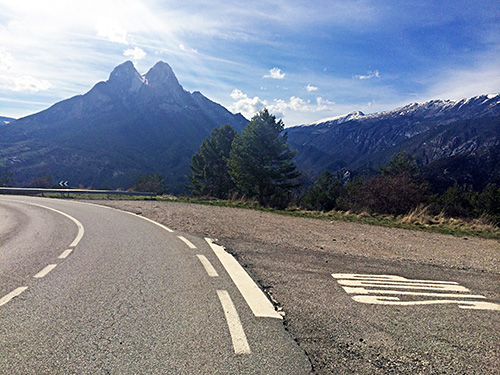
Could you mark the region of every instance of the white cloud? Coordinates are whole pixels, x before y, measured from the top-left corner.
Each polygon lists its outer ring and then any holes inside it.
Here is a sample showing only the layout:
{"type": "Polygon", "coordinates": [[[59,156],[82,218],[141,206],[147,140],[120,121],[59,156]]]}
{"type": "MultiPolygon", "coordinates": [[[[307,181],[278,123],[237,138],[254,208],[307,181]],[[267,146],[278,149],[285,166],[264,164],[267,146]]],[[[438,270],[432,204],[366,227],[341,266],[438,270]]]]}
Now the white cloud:
{"type": "Polygon", "coordinates": [[[427,91],[417,100],[422,101],[432,99],[450,99],[454,100],[458,99],[467,98],[483,94],[496,93],[500,93],[500,76],[498,67],[499,55],[485,56],[482,61],[474,66],[468,68],[449,70],[442,73],[438,76],[432,77],[432,83],[427,91]]]}
{"type": "Polygon", "coordinates": [[[317,105],[316,111],[326,111],[333,110],[336,105],[336,103],[328,100],[321,97],[317,97],[316,99],[317,105]]]}
{"type": "Polygon", "coordinates": [[[252,98],[235,88],[230,95],[236,102],[229,106],[229,110],[235,113],[240,113],[244,116],[249,119],[255,115],[258,112],[267,106],[267,102],[263,100],[256,96],[252,98]]]}
{"type": "Polygon", "coordinates": [[[365,75],[356,75],[355,78],[362,80],[366,80],[374,78],[380,78],[380,75],[378,70],[373,70],[375,71],[370,71],[365,75]]]}
{"type": "Polygon", "coordinates": [[[336,106],[334,102],[318,97],[316,99],[316,104],[296,96],[291,96],[288,100],[278,99],[273,99],[271,102],[256,96],[251,98],[240,90],[234,89],[230,95],[236,102],[229,106],[229,109],[233,112],[240,112],[247,118],[251,118],[258,112],[264,108],[266,108],[274,115],[279,118],[285,118],[290,111],[302,113],[312,113],[333,110],[336,106]]]}
{"type": "Polygon", "coordinates": [[[8,90],[17,92],[28,91],[34,92],[47,90],[52,87],[49,81],[45,80],[40,80],[30,76],[24,75],[21,76],[17,75],[12,76],[4,75],[0,75],[0,87],[8,90]]]}
{"type": "Polygon", "coordinates": [[[306,87],[306,90],[309,92],[317,91],[318,89],[319,88],[310,84],[309,83],[306,87]]]}
{"type": "Polygon", "coordinates": [[[230,97],[236,100],[239,99],[244,99],[249,97],[240,90],[236,89],[235,89],[231,92],[230,97]]]}
{"type": "Polygon", "coordinates": [[[180,50],[185,51],[183,52],[193,53],[197,54],[199,52],[195,49],[189,48],[184,45],[185,44],[180,44],[179,46],[180,50]]]}
{"type": "Polygon", "coordinates": [[[0,70],[11,70],[13,66],[13,58],[12,54],[8,51],[4,49],[0,49],[0,70]]]}
{"type": "Polygon", "coordinates": [[[6,89],[11,91],[20,92],[29,91],[31,92],[44,91],[48,89],[52,86],[49,81],[38,79],[30,75],[22,74],[16,67],[15,60],[11,52],[2,48],[0,51],[0,88],[6,89]]]}
{"type": "Polygon", "coordinates": [[[282,73],[280,69],[276,67],[274,68],[272,68],[269,72],[269,74],[263,76],[263,78],[280,79],[284,79],[285,75],[285,73],[282,73]]]}
{"type": "Polygon", "coordinates": [[[122,27],[118,25],[113,23],[112,20],[101,20],[96,26],[97,36],[108,40],[114,42],[124,44],[129,44],[127,37],[127,31],[122,27]]]}
{"type": "Polygon", "coordinates": [[[137,61],[142,59],[146,57],[146,52],[140,48],[138,47],[133,48],[135,49],[128,49],[124,51],[123,55],[127,57],[130,57],[132,60],[137,61]]]}

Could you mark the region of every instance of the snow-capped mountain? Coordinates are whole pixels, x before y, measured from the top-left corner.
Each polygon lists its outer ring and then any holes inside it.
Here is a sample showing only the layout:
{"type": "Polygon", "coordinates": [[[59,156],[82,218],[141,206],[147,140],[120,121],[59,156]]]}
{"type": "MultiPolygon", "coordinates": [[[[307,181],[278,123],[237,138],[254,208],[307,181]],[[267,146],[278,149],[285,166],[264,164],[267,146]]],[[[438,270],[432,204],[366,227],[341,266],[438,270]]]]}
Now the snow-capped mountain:
{"type": "Polygon", "coordinates": [[[143,75],[136,70],[132,62],[128,61],[116,67],[111,73],[107,81],[98,83],[88,92],[60,102],[41,112],[18,120],[13,123],[0,127],[0,159],[11,160],[15,157],[19,162],[12,166],[16,181],[20,184],[25,184],[42,174],[52,175],[54,179],[69,180],[70,184],[99,187],[105,186],[129,188],[140,174],[159,172],[164,175],[172,192],[179,192],[187,181],[185,177],[189,170],[188,166],[192,156],[214,128],[228,123],[241,131],[248,121],[239,114],[235,115],[198,92],[191,93],[183,89],[168,63],[159,62],[143,75]]]}
{"type": "Polygon", "coordinates": [[[380,112],[366,115],[362,112],[358,111],[344,115],[325,119],[298,126],[330,126],[347,122],[353,120],[365,121],[401,118],[409,122],[424,122],[431,118],[433,122],[442,124],[470,118],[495,116],[500,114],[500,94],[488,94],[465,99],[455,100],[433,100],[422,103],[413,103],[388,111],[380,112]]]}
{"type": "MultiPolygon", "coordinates": [[[[357,112],[286,129],[290,145],[298,150],[297,161],[298,165],[309,174],[316,175],[324,169],[335,171],[345,168],[353,170],[374,169],[387,163],[395,153],[404,150],[416,157],[418,162],[429,169],[451,158],[487,158],[490,171],[484,171],[480,166],[480,172],[490,176],[498,167],[490,164],[495,157],[490,154],[500,146],[500,94],[491,94],[458,100],[434,100],[423,103],[413,103],[393,110],[367,115],[357,112]]],[[[478,178],[466,176],[455,182],[475,184],[478,178]]],[[[450,177],[451,183],[454,177],[450,177]]]]}

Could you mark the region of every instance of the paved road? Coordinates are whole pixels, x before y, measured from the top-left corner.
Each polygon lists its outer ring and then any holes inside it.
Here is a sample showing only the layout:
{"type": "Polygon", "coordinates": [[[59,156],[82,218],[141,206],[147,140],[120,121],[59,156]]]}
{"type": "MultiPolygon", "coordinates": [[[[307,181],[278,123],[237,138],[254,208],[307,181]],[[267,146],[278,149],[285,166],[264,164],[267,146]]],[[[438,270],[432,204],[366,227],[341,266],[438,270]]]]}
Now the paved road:
{"type": "Polygon", "coordinates": [[[383,260],[372,257],[317,252],[291,246],[278,247],[261,243],[257,248],[254,244],[226,239],[229,249],[237,252],[239,259],[279,302],[286,313],[288,328],[308,354],[317,374],[408,374],[460,374],[495,375],[500,373],[500,280],[498,274],[481,270],[452,268],[400,260],[383,260]]]}
{"type": "Polygon", "coordinates": [[[33,198],[0,196],[0,374],[308,374],[311,367],[307,357],[286,331],[278,314],[257,303],[260,291],[246,281],[241,272],[221,249],[202,238],[171,231],[135,215],[81,203],[33,198]]]}

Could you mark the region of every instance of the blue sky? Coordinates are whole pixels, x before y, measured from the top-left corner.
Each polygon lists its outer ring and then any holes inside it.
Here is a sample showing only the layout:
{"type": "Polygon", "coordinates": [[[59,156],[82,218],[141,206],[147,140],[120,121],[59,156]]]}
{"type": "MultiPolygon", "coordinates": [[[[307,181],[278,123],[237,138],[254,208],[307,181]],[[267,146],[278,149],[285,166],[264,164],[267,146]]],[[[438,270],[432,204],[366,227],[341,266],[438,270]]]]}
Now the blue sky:
{"type": "Polygon", "coordinates": [[[248,118],[265,107],[290,126],[357,111],[368,113],[392,109],[405,104],[433,99],[455,99],[500,92],[500,0],[449,1],[445,0],[392,1],[376,0],[342,1],[330,0],[225,1],[85,0],[0,0],[0,116],[20,117],[40,111],[59,101],[89,91],[96,82],[106,80],[114,66],[131,59],[139,72],[144,73],[159,60],[169,63],[186,91],[198,91],[234,112],[241,112],[248,118]]]}

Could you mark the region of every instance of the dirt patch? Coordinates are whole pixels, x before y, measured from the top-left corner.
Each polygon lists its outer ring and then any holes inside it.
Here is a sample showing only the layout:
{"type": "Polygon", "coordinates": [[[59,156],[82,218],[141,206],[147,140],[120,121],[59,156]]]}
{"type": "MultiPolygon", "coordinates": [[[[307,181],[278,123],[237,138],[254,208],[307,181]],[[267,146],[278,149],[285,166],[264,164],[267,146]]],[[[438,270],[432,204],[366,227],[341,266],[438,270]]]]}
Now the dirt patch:
{"type": "Polygon", "coordinates": [[[468,237],[459,238],[448,235],[437,234],[393,228],[387,228],[361,224],[292,217],[265,212],[243,209],[170,202],[136,201],[105,201],[101,204],[141,214],[179,231],[222,239],[230,240],[235,246],[233,250],[238,254],[238,241],[277,247],[290,247],[302,249],[306,252],[326,255],[341,254],[371,258],[391,260],[408,260],[420,263],[443,266],[448,268],[469,269],[496,273],[500,272],[500,241],[468,237]]]}

